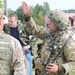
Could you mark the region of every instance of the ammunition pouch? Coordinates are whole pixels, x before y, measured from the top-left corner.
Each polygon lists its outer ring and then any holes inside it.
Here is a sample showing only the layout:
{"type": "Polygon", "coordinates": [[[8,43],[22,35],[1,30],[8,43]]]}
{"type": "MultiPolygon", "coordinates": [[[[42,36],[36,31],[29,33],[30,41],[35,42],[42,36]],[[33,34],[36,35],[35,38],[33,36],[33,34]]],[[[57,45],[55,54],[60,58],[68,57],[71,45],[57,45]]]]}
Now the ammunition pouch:
{"type": "Polygon", "coordinates": [[[35,68],[36,68],[41,71],[44,69],[45,65],[47,65],[48,60],[50,55],[50,52],[46,50],[44,51],[46,52],[42,53],[41,58],[36,58],[35,61],[35,68]]]}
{"type": "Polygon", "coordinates": [[[44,66],[44,64],[43,66],[40,60],[40,58],[37,58],[35,61],[35,68],[36,68],[41,71],[43,70],[44,66]]]}
{"type": "Polygon", "coordinates": [[[45,65],[46,65],[50,56],[51,52],[47,50],[45,50],[45,52],[41,54],[41,56],[40,61],[45,65]]]}

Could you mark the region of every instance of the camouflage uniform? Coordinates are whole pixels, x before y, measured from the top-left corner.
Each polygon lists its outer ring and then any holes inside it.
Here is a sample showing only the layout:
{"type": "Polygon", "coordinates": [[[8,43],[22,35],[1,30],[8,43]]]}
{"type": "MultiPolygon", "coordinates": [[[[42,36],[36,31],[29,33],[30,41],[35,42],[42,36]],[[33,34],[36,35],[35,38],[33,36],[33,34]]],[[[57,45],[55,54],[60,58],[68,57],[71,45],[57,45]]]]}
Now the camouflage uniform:
{"type": "MultiPolygon", "coordinates": [[[[18,39],[22,47],[23,48],[28,45],[32,46],[27,50],[28,51],[23,50],[27,60],[27,64],[28,70],[29,75],[31,75],[32,71],[32,55],[33,55],[32,51],[32,47],[34,43],[34,39],[33,35],[31,35],[26,26],[19,22],[18,23],[17,27],[18,29],[18,33],[17,34],[18,38],[17,38],[14,36],[17,40],[18,39]]],[[[13,36],[11,33],[13,33],[11,31],[11,27],[9,25],[5,24],[4,25],[4,29],[3,29],[5,33],[13,36]]],[[[16,28],[16,30],[17,30],[17,29],[16,28]]]]}
{"type": "Polygon", "coordinates": [[[14,75],[28,75],[27,70],[27,64],[26,59],[23,53],[20,43],[14,38],[9,35],[8,35],[4,33],[0,33],[0,75],[11,75],[13,69],[14,71],[14,75]]]}
{"type": "MultiPolygon", "coordinates": [[[[31,39],[29,37],[31,36],[25,25],[24,25],[20,23],[18,23],[18,25],[19,37],[23,44],[26,45],[30,44],[31,39]]],[[[10,36],[10,28],[8,24],[4,24],[4,29],[3,29],[5,33],[9,34],[10,36]]]]}
{"type": "MultiPolygon", "coordinates": [[[[66,29],[68,25],[68,20],[67,20],[64,12],[58,10],[54,10],[56,11],[51,12],[49,18],[50,16],[50,18],[52,21],[58,28],[59,29],[58,32],[55,33],[55,34],[47,29],[47,30],[43,27],[41,25],[41,28],[38,24],[37,26],[36,24],[32,18],[30,16],[26,17],[25,18],[25,22],[28,28],[33,34],[34,35],[43,40],[44,42],[42,45],[41,51],[40,52],[40,56],[38,56],[35,60],[35,68],[39,69],[38,70],[38,75],[41,75],[41,72],[45,69],[44,65],[46,65],[53,60],[55,56],[59,53],[62,47],[69,35],[66,29]]],[[[65,75],[69,73],[70,71],[75,70],[75,43],[74,39],[70,37],[70,39],[65,46],[64,49],[60,55],[58,59],[56,59],[54,63],[58,65],[59,69],[57,73],[53,74],[55,73],[45,74],[48,75],[65,75]]]]}
{"type": "Polygon", "coordinates": [[[18,41],[14,38],[11,36],[6,34],[2,31],[3,27],[3,15],[4,13],[2,9],[0,7],[0,75],[28,75],[27,70],[27,64],[26,59],[23,53],[22,48],[19,42],[20,41],[18,41]]]}
{"type": "MultiPolygon", "coordinates": [[[[19,37],[20,41],[25,45],[29,45],[28,44],[31,46],[30,51],[31,49],[31,55],[33,55],[32,48],[33,44],[34,45],[35,40],[34,36],[30,33],[25,24],[24,26],[22,23],[18,23],[18,27],[19,37]]],[[[3,30],[5,33],[10,35],[11,30],[10,29],[9,25],[8,24],[4,24],[4,26],[3,30]]],[[[24,53],[25,53],[25,52],[24,51],[24,53]]]]}

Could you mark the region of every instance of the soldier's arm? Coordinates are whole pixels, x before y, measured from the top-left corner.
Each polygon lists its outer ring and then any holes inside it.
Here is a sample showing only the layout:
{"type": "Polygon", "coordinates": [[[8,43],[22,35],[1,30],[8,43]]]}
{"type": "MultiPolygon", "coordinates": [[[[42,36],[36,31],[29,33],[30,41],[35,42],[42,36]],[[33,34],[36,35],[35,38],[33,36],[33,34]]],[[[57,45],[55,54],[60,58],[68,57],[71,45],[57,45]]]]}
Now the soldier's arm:
{"type": "Polygon", "coordinates": [[[41,26],[36,24],[32,17],[28,16],[26,17],[25,15],[25,23],[28,29],[28,31],[29,29],[31,33],[37,37],[41,39],[42,39],[46,38],[44,37],[46,32],[45,27],[41,26]],[[29,18],[31,19],[28,19],[29,18]]]}
{"type": "Polygon", "coordinates": [[[28,75],[27,66],[26,58],[25,57],[23,53],[23,51],[19,42],[20,41],[18,41],[14,39],[14,41],[15,43],[12,42],[13,47],[16,47],[12,49],[14,49],[13,54],[13,56],[12,67],[14,71],[14,75],[28,75]]]}
{"type": "Polygon", "coordinates": [[[25,3],[27,2],[22,2],[22,8],[25,15],[25,23],[28,28],[32,34],[36,36],[41,39],[44,39],[45,33],[46,32],[44,27],[42,26],[36,25],[36,24],[33,19],[30,15],[31,13],[31,8],[25,3]]]}
{"type": "Polygon", "coordinates": [[[74,41],[71,40],[66,46],[66,48],[64,50],[65,57],[67,61],[67,63],[62,64],[61,67],[63,67],[66,74],[72,71],[73,70],[75,70],[75,54],[74,43],[75,45],[74,41]]]}

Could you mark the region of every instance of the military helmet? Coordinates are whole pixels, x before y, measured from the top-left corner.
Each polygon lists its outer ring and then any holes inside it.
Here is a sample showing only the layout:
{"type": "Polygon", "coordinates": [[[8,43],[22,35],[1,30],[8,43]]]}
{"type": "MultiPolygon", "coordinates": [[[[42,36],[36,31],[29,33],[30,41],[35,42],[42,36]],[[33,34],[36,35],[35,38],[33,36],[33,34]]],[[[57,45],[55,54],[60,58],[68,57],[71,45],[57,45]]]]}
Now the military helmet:
{"type": "Polygon", "coordinates": [[[61,10],[55,9],[54,11],[50,12],[50,13],[49,17],[52,22],[61,30],[65,30],[67,27],[69,23],[68,18],[66,16],[65,12],[64,12],[61,10]]]}

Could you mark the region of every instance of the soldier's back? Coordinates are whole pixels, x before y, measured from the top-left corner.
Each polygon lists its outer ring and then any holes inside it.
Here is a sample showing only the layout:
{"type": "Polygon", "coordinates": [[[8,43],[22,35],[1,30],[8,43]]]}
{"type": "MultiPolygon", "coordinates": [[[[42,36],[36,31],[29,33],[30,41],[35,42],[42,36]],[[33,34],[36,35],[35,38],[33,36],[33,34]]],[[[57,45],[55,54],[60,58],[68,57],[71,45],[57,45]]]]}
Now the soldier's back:
{"type": "Polygon", "coordinates": [[[3,33],[0,33],[0,75],[10,75],[10,71],[11,65],[12,59],[11,61],[12,57],[12,49],[10,45],[11,36],[10,38],[10,36],[3,33]]]}

